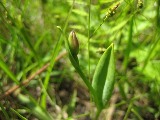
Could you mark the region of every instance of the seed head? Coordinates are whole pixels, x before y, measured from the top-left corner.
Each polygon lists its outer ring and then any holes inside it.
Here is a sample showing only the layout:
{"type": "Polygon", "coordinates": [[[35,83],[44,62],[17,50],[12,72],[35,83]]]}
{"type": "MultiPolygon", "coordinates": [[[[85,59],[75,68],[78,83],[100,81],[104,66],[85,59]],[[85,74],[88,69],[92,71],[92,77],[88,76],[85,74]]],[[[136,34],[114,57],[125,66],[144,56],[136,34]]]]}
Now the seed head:
{"type": "Polygon", "coordinates": [[[106,14],[106,18],[113,16],[115,13],[117,8],[119,7],[120,3],[121,2],[117,2],[114,6],[110,7],[106,14]]]}
{"type": "Polygon", "coordinates": [[[143,8],[143,0],[138,0],[137,6],[139,9],[143,8]]]}

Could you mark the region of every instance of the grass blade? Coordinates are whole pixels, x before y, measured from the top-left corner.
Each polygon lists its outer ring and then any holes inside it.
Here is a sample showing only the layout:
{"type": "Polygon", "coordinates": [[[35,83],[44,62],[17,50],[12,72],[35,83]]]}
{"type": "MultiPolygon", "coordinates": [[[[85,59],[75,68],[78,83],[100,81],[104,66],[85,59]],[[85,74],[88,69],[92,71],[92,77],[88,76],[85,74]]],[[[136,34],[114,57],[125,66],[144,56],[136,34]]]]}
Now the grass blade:
{"type": "Polygon", "coordinates": [[[19,113],[15,110],[13,108],[9,109],[14,113],[20,118],[22,119],[20,120],[27,120],[27,118],[26,118],[19,113]]]}
{"type": "Polygon", "coordinates": [[[12,72],[11,70],[10,72],[10,70],[6,64],[4,63],[2,59],[0,59],[0,67],[11,79],[11,80],[17,84],[19,84],[19,82],[12,72]]]}
{"type": "Polygon", "coordinates": [[[3,105],[0,103],[0,107],[2,112],[4,115],[6,120],[10,120],[8,113],[5,109],[3,105]]]}
{"type": "Polygon", "coordinates": [[[30,112],[34,115],[40,120],[53,120],[49,113],[44,109],[38,105],[36,101],[32,98],[31,99],[31,95],[30,98],[27,97],[21,94],[19,94],[18,97],[20,101],[21,102],[27,106],[30,110],[30,112]]]}
{"type": "MultiPolygon", "coordinates": [[[[44,86],[46,90],[47,90],[49,82],[50,75],[53,67],[55,63],[56,56],[57,56],[60,49],[62,45],[63,40],[62,39],[62,35],[61,35],[53,51],[53,55],[51,59],[50,66],[49,66],[47,71],[48,71],[45,78],[44,82],[44,86]]],[[[75,0],[73,0],[73,2],[67,17],[66,20],[64,27],[64,30],[65,32],[68,25],[68,21],[72,11],[74,4],[75,0]]],[[[46,108],[46,98],[47,94],[44,92],[41,97],[41,104],[43,108],[46,108]]]]}
{"type": "Polygon", "coordinates": [[[123,71],[126,71],[128,65],[130,54],[132,50],[132,43],[133,39],[132,41],[133,37],[132,39],[133,34],[132,36],[133,32],[133,16],[130,21],[130,25],[129,32],[128,36],[127,47],[125,51],[125,58],[123,64],[123,71]]]}

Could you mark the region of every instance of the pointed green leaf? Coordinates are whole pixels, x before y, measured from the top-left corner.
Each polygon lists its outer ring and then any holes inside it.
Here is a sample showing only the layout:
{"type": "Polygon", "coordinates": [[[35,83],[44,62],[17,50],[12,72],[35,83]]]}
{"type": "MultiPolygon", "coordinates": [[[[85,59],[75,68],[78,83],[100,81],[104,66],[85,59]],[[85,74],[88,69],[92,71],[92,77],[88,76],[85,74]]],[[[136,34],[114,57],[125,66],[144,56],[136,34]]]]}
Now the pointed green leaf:
{"type": "Polygon", "coordinates": [[[115,70],[114,55],[114,51],[113,44],[111,44],[103,54],[100,59],[96,68],[93,78],[92,85],[96,95],[97,99],[94,100],[96,104],[99,109],[103,109],[109,100],[111,96],[113,90],[114,84],[114,76],[115,70]]]}
{"type": "Polygon", "coordinates": [[[16,115],[22,120],[28,120],[28,119],[21,115],[19,112],[12,108],[9,109],[14,113],[16,114],[14,115],[16,115]]]}
{"type": "Polygon", "coordinates": [[[19,84],[19,82],[16,77],[8,67],[5,62],[4,63],[2,59],[0,59],[0,67],[11,79],[11,80],[17,84],[19,84]]]}
{"type": "Polygon", "coordinates": [[[52,116],[50,115],[48,111],[43,108],[38,104],[37,105],[37,101],[33,98],[30,96],[29,98],[26,96],[22,94],[19,94],[18,97],[19,101],[29,108],[30,111],[29,112],[33,114],[35,116],[40,120],[53,120],[52,116]]]}

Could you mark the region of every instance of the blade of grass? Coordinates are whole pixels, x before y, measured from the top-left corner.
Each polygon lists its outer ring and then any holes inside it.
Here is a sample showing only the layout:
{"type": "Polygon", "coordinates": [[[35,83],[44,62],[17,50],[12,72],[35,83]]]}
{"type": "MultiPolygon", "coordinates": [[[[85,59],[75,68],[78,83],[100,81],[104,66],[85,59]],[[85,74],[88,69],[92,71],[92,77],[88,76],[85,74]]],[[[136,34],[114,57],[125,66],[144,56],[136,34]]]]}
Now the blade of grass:
{"type": "Polygon", "coordinates": [[[19,101],[27,106],[29,107],[27,108],[29,108],[31,113],[37,117],[38,119],[43,120],[53,120],[53,119],[49,113],[47,111],[37,104],[36,100],[34,100],[30,95],[30,98],[27,97],[21,94],[19,94],[18,97],[19,101]]]}
{"type": "MultiPolygon", "coordinates": [[[[160,39],[160,37],[156,38],[158,39],[154,38],[156,39],[154,43],[153,44],[153,45],[149,51],[146,58],[145,59],[144,64],[142,68],[141,72],[143,72],[149,61],[151,56],[154,51],[154,50],[159,43],[160,39]]],[[[160,33],[156,33],[158,34],[160,33]]],[[[158,36],[159,36],[160,35],[158,35],[158,36]]]]}
{"type": "MultiPolygon", "coordinates": [[[[50,75],[53,67],[55,63],[56,56],[57,56],[60,49],[62,45],[63,40],[62,39],[62,35],[60,35],[59,39],[53,51],[53,55],[51,59],[50,65],[47,70],[48,70],[48,71],[45,78],[44,82],[44,86],[46,90],[47,90],[49,82],[50,75]]],[[[72,11],[74,4],[75,0],[73,0],[73,2],[68,14],[66,19],[64,27],[64,30],[65,32],[68,25],[68,21],[72,11]]],[[[41,106],[44,108],[46,108],[46,96],[47,96],[44,92],[41,97],[41,106]]]]}
{"type": "Polygon", "coordinates": [[[3,3],[3,2],[0,1],[0,4],[6,12],[7,14],[8,19],[12,22],[13,25],[13,26],[11,26],[7,26],[9,29],[11,33],[16,34],[19,36],[21,36],[25,42],[26,42],[28,47],[32,53],[34,58],[36,59],[34,60],[39,60],[38,57],[39,59],[38,55],[33,47],[33,45],[32,45],[27,31],[24,26],[22,29],[16,29],[18,30],[14,29],[13,28],[14,25],[14,27],[19,27],[15,25],[17,25],[17,24],[13,17],[8,13],[10,13],[7,9],[3,3]]]}
{"type": "Polygon", "coordinates": [[[89,0],[88,7],[89,5],[88,10],[88,70],[89,72],[88,71],[89,79],[90,81],[90,21],[91,7],[91,0],[89,0]]]}
{"type": "Polygon", "coordinates": [[[20,32],[19,34],[21,35],[23,39],[27,44],[28,47],[33,55],[32,56],[34,59],[35,57],[35,60],[39,61],[39,57],[31,42],[31,40],[29,36],[29,34],[25,28],[23,28],[20,32]]]}
{"type": "Polygon", "coordinates": [[[0,67],[11,79],[14,83],[19,84],[19,82],[16,77],[9,68],[6,63],[5,64],[1,58],[0,59],[0,67]]]}
{"type": "MultiPolygon", "coordinates": [[[[19,84],[10,88],[1,96],[0,95],[0,100],[1,100],[12,93],[16,90],[20,88],[21,87],[28,85],[28,83],[32,80],[38,75],[40,74],[47,69],[50,64],[48,63],[46,64],[39,69],[28,77],[27,79],[23,80],[24,81],[20,83],[22,84],[19,84]]],[[[56,61],[57,61],[61,58],[67,53],[65,52],[61,53],[57,58],[56,56],[56,61]]],[[[42,88],[44,88],[43,85],[42,88]]],[[[45,90],[46,92],[46,89],[45,90]]]]}
{"type": "Polygon", "coordinates": [[[5,109],[1,103],[0,102],[0,106],[2,111],[4,115],[6,120],[10,120],[8,113],[5,109]]]}
{"type": "MultiPolygon", "coordinates": [[[[44,38],[45,38],[48,33],[48,31],[47,31],[45,32],[44,32],[36,42],[34,46],[34,49],[37,50],[38,50],[38,48],[42,42],[44,38]]],[[[29,57],[28,55],[26,62],[24,66],[29,66],[27,65],[31,62],[28,61],[32,61],[31,60],[33,56],[34,55],[30,55],[29,57]]],[[[40,58],[38,62],[37,61],[37,65],[40,64],[41,66],[42,63],[40,62],[44,61],[40,58]]]]}
{"type": "Polygon", "coordinates": [[[160,15],[160,0],[157,0],[157,4],[156,15],[156,25],[159,30],[160,28],[160,19],[159,21],[160,15]]]}
{"type": "Polygon", "coordinates": [[[19,113],[15,110],[12,108],[9,109],[16,114],[21,120],[27,120],[27,118],[26,118],[19,113]]]}
{"type": "Polygon", "coordinates": [[[119,91],[121,95],[124,100],[127,100],[127,96],[124,90],[124,78],[123,78],[119,81],[118,85],[119,89],[119,91]]]}
{"type": "Polygon", "coordinates": [[[123,120],[127,120],[130,113],[133,105],[133,101],[131,101],[129,105],[126,113],[123,120]]]}
{"type": "MultiPolygon", "coordinates": [[[[152,54],[154,50],[158,44],[160,40],[158,39],[160,39],[159,35],[160,29],[159,21],[160,15],[160,10],[159,12],[160,6],[160,0],[157,0],[157,4],[158,4],[156,8],[156,17],[155,26],[154,27],[156,28],[156,32],[154,36],[155,36],[153,40],[153,42],[154,40],[153,45],[149,51],[146,58],[145,59],[143,66],[141,70],[141,72],[143,72],[149,61],[152,54]]],[[[147,20],[152,22],[153,21],[149,20],[144,16],[147,20]]]]}
{"type": "Polygon", "coordinates": [[[139,113],[133,108],[130,110],[137,116],[138,120],[143,120],[143,119],[139,113]]]}
{"type": "Polygon", "coordinates": [[[130,21],[130,25],[128,37],[127,48],[125,50],[125,58],[123,64],[123,69],[122,67],[123,71],[126,71],[128,64],[130,54],[132,46],[132,38],[133,34],[132,36],[133,32],[133,16],[130,21]]]}
{"type": "Polygon", "coordinates": [[[67,111],[69,118],[72,118],[72,115],[75,109],[76,103],[77,98],[76,100],[77,95],[77,91],[75,90],[74,90],[73,95],[71,97],[70,103],[68,105],[67,111]]]}

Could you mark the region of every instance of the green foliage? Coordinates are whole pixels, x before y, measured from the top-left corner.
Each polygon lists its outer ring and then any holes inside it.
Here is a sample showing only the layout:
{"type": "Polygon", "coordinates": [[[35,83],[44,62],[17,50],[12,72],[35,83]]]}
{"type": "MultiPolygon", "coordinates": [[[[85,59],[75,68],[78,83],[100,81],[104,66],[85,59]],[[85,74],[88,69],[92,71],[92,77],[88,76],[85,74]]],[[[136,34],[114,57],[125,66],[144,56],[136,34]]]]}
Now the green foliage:
{"type": "MultiPolygon", "coordinates": [[[[74,37],[71,35],[70,34],[68,40],[66,37],[65,40],[66,47],[69,57],[69,58],[72,64],[81,77],[84,82],[88,88],[91,94],[91,96],[93,96],[94,101],[98,109],[98,112],[105,108],[105,107],[109,100],[111,96],[113,90],[114,82],[115,65],[114,60],[114,53],[113,44],[108,47],[100,59],[94,74],[93,78],[92,87],[90,81],[87,79],[84,73],[81,68],[80,68],[78,59],[77,54],[76,55],[74,51],[78,48],[73,47],[75,48],[73,49],[74,48],[70,45],[74,45],[70,42],[73,42],[74,37]]],[[[62,34],[64,33],[62,29],[58,26],[58,27],[62,33],[62,34]]],[[[76,42],[78,42],[78,40],[76,37],[76,42]]],[[[73,34],[75,35],[75,33],[73,34]]]]}
{"type": "Polygon", "coordinates": [[[0,2],[0,100],[0,119],[55,119],[59,120],[64,119],[94,119],[95,117],[101,119],[153,119],[160,119],[160,46],[160,0],[89,0],[87,1],[81,0],[2,0],[0,2]],[[73,50],[69,46],[68,39],[69,33],[74,30],[79,43],[79,49],[73,50]],[[46,65],[47,63],[48,67],[44,69],[29,82],[25,86],[21,84],[46,65]],[[20,85],[18,91],[13,89],[16,85],[20,85]],[[67,50],[68,56],[60,54],[67,50]],[[61,26],[61,32],[56,26],[61,26]],[[56,58],[60,55],[60,59],[56,58]],[[92,105],[93,102],[96,106],[92,105]],[[12,92],[8,95],[11,90],[12,92]],[[113,69],[115,65],[115,70],[113,69]]]}

